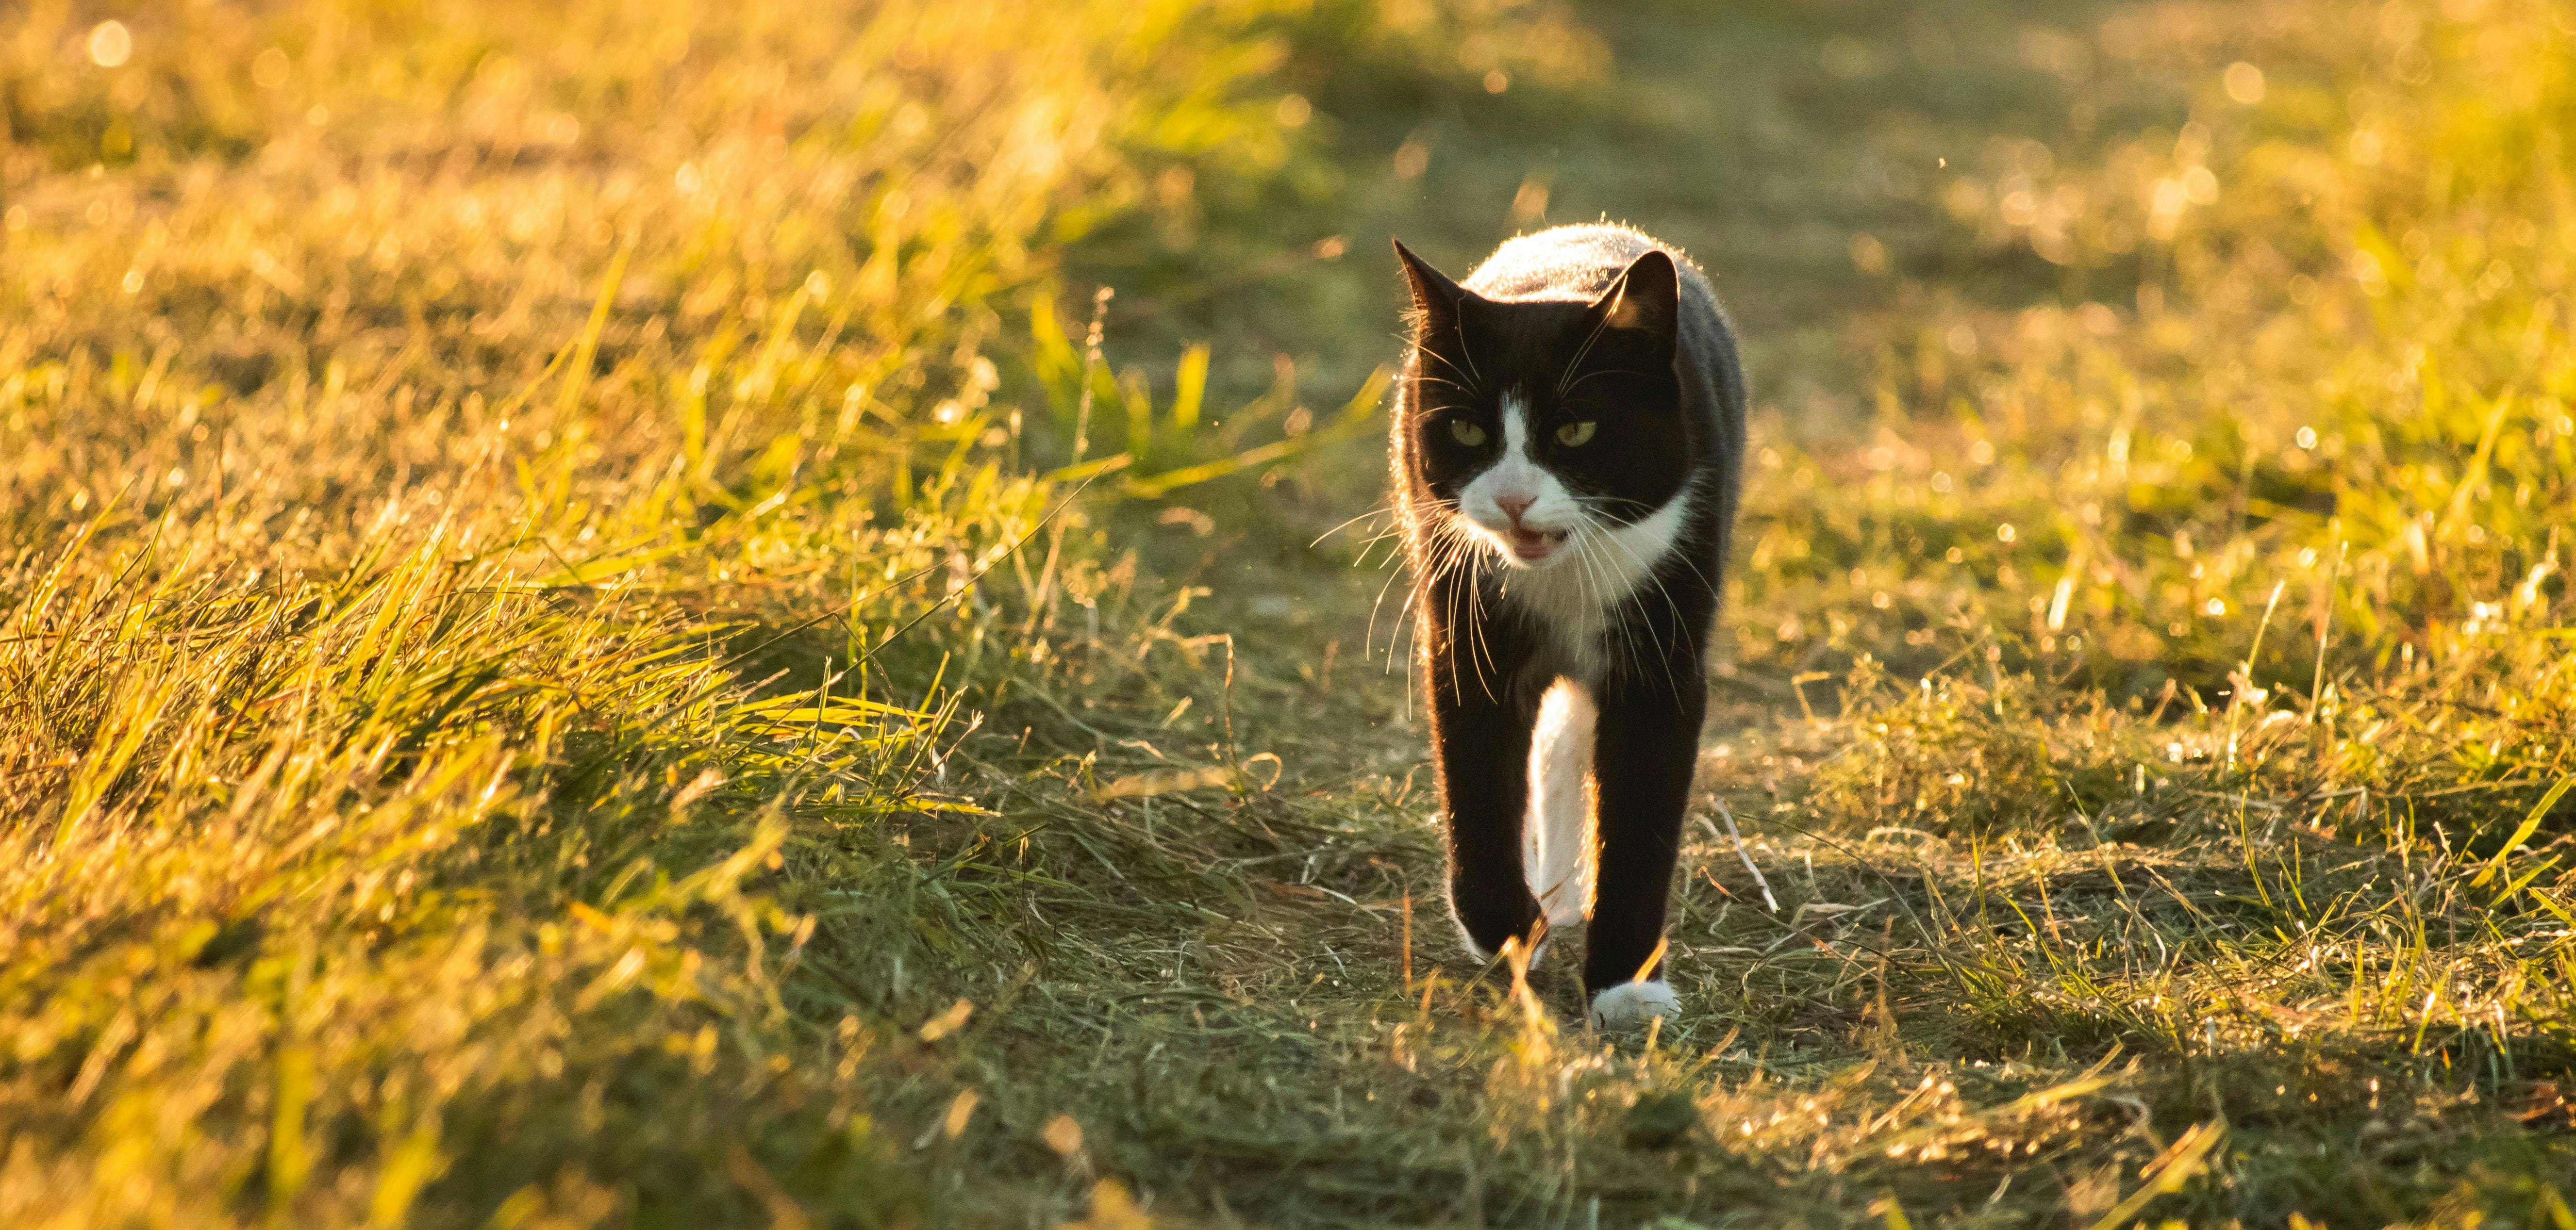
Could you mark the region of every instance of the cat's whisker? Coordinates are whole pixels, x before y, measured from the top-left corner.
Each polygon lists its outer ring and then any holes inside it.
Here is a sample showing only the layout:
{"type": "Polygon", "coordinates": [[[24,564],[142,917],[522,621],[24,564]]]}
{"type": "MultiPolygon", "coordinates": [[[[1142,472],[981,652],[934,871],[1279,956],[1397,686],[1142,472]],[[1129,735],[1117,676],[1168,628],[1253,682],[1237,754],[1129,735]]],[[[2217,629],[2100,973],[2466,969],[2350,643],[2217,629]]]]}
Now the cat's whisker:
{"type": "MultiPolygon", "coordinates": [[[[1437,360],[1472,383],[1465,386],[1459,386],[1472,396],[1477,396],[1482,385],[1481,376],[1474,372],[1472,357],[1464,354],[1462,337],[1462,357],[1467,358],[1470,366],[1462,369],[1458,364],[1445,356],[1426,349],[1417,349],[1416,353],[1437,360]]],[[[1423,379],[1426,375],[1417,367],[1413,374],[1415,380],[1423,379]]]]}
{"type": "Polygon", "coordinates": [[[1464,322],[1462,318],[1453,324],[1453,331],[1458,336],[1459,357],[1466,362],[1468,376],[1481,388],[1485,381],[1475,363],[1474,357],[1468,345],[1464,329],[1464,322]]]}
{"type": "Polygon", "coordinates": [[[1484,632],[1486,621],[1483,615],[1483,594],[1485,574],[1482,569],[1481,543],[1456,518],[1447,523],[1456,551],[1464,558],[1457,584],[1466,590],[1473,639],[1470,646],[1470,664],[1474,667],[1480,686],[1486,690],[1489,699],[1493,698],[1492,683],[1486,677],[1486,666],[1492,664],[1499,672],[1499,663],[1494,662],[1484,632]]]}
{"type": "MultiPolygon", "coordinates": [[[[1646,577],[1650,581],[1677,623],[1685,621],[1680,605],[1658,572],[1642,560],[1637,560],[1634,550],[1613,536],[1605,535],[1643,569],[1646,577]]],[[[1664,664],[1665,681],[1678,700],[1680,696],[1680,683],[1673,675],[1673,657],[1670,651],[1662,642],[1661,633],[1653,631],[1651,623],[1648,628],[1655,640],[1659,656],[1664,664]]],[[[1668,558],[1679,558],[1697,575],[1696,565],[1691,563],[1686,556],[1675,553],[1668,558]]]]}
{"type": "MultiPolygon", "coordinates": [[[[1391,634],[1388,649],[1388,669],[1392,670],[1397,645],[1402,636],[1404,629],[1402,621],[1408,616],[1420,591],[1423,578],[1417,576],[1408,588],[1406,599],[1400,608],[1397,625],[1391,634]]],[[[1406,576],[1406,570],[1399,569],[1391,573],[1373,601],[1368,625],[1364,635],[1364,645],[1374,654],[1374,628],[1386,594],[1398,579],[1406,576]]],[[[1390,552],[1390,563],[1395,558],[1396,552],[1390,552]]]]}
{"type": "Polygon", "coordinates": [[[1499,664],[1494,662],[1484,635],[1483,601],[1482,586],[1472,580],[1465,586],[1472,636],[1468,643],[1469,662],[1474,671],[1477,683],[1489,701],[1498,700],[1495,690],[1495,681],[1487,674],[1487,666],[1492,665],[1499,669],[1499,664]]]}
{"type": "MultiPolygon", "coordinates": [[[[1696,561],[1688,553],[1675,553],[1672,557],[1689,569],[1692,574],[1714,596],[1719,592],[1716,584],[1707,574],[1701,571],[1696,561]]],[[[1639,500],[1604,497],[1595,502],[1606,504],[1612,503],[1634,505],[1646,509],[1650,513],[1656,510],[1639,500]]],[[[1696,487],[1686,486],[1683,492],[1674,498],[1700,498],[1696,487]]]]}
{"type": "MultiPolygon", "coordinates": [[[[1396,510],[1390,505],[1380,505],[1358,515],[1350,518],[1326,531],[1308,544],[1310,549],[1321,544],[1325,540],[1357,523],[1382,516],[1394,517],[1396,510]]],[[[1374,543],[1379,538],[1371,538],[1369,542],[1374,543]]]]}
{"type": "MultiPolygon", "coordinates": [[[[1615,610],[1609,613],[1610,625],[1616,628],[1621,639],[1621,647],[1632,669],[1641,663],[1642,653],[1636,642],[1633,620],[1622,617],[1625,610],[1615,610]]],[[[1587,550],[1595,545],[1591,540],[1601,540],[1616,546],[1616,538],[1602,530],[1587,516],[1581,524],[1587,540],[1587,550]]],[[[1596,552],[1601,572],[1606,576],[1610,570],[1610,560],[1596,552]]],[[[1602,605],[1609,605],[1605,600],[1601,600],[1602,605]]]]}
{"type": "MultiPolygon", "coordinates": [[[[1458,660],[1457,614],[1458,588],[1454,573],[1458,560],[1458,544],[1453,537],[1444,534],[1435,540],[1438,552],[1422,583],[1441,587],[1444,610],[1444,635],[1428,647],[1428,653],[1447,653],[1454,673],[1458,660]]],[[[1439,522],[1443,531],[1447,528],[1445,522],[1439,522]]]]}
{"type": "MultiPolygon", "coordinates": [[[[1567,378],[1580,369],[1582,363],[1608,326],[1613,313],[1603,312],[1591,331],[1566,365],[1559,379],[1557,391],[1561,396],[1565,391],[1567,378]]],[[[1614,289],[1621,293],[1625,291],[1624,278],[1614,289]]]]}
{"type": "Polygon", "coordinates": [[[1397,626],[1390,637],[1386,670],[1391,673],[1398,659],[1398,645],[1408,633],[1414,638],[1413,643],[1415,650],[1419,651],[1421,643],[1421,633],[1419,624],[1412,616],[1421,591],[1418,587],[1408,588],[1407,595],[1399,613],[1397,626]]]}
{"type": "Polygon", "coordinates": [[[1567,549],[1571,550],[1582,582],[1582,599],[1588,606],[1597,608],[1608,606],[1607,583],[1601,560],[1592,543],[1589,524],[1579,521],[1568,529],[1567,549]]]}
{"type": "Polygon", "coordinates": [[[1603,560],[1598,556],[1593,540],[1597,533],[1587,519],[1576,524],[1569,535],[1569,545],[1575,548],[1577,563],[1583,567],[1587,600],[1597,606],[1606,603],[1607,578],[1603,560]]]}
{"type": "Polygon", "coordinates": [[[1354,569],[1383,568],[1400,556],[1401,530],[1391,529],[1376,534],[1361,542],[1359,552],[1353,564],[1354,569]],[[1388,550],[1384,556],[1374,564],[1369,563],[1371,554],[1380,544],[1395,542],[1397,546],[1388,550]]]}
{"type": "MultiPolygon", "coordinates": [[[[1420,573],[1415,578],[1399,616],[1399,624],[1389,643],[1387,669],[1391,672],[1397,659],[1397,645],[1406,631],[1411,630],[1420,645],[1420,629],[1408,620],[1423,590],[1452,569],[1457,561],[1460,546],[1448,532],[1446,520],[1436,520],[1432,523],[1438,531],[1426,547],[1425,558],[1419,562],[1420,573]]],[[[1454,601],[1449,612],[1454,624],[1454,601]]]]}
{"type": "Polygon", "coordinates": [[[1559,387],[1558,393],[1560,397],[1569,395],[1583,383],[1598,377],[1617,375],[1630,375],[1651,379],[1652,373],[1628,369],[1597,369],[1570,380],[1559,387]]]}
{"type": "MultiPolygon", "coordinates": [[[[1388,591],[1404,574],[1400,571],[1391,572],[1373,601],[1368,625],[1364,635],[1364,645],[1374,654],[1374,630],[1379,610],[1388,591]]],[[[1407,598],[1399,615],[1400,620],[1411,608],[1413,591],[1409,589],[1407,598]]],[[[1390,662],[1394,649],[1395,637],[1391,636],[1389,648],[1390,662]]],[[[1399,626],[1396,634],[1402,632],[1399,626]]]]}
{"type": "Polygon", "coordinates": [[[1496,699],[1492,681],[1486,673],[1489,665],[1499,673],[1499,663],[1494,660],[1485,637],[1486,620],[1483,616],[1483,593],[1481,584],[1471,584],[1468,589],[1471,625],[1474,633],[1470,660],[1475,667],[1478,682],[1484,689],[1489,700],[1496,699]]]}

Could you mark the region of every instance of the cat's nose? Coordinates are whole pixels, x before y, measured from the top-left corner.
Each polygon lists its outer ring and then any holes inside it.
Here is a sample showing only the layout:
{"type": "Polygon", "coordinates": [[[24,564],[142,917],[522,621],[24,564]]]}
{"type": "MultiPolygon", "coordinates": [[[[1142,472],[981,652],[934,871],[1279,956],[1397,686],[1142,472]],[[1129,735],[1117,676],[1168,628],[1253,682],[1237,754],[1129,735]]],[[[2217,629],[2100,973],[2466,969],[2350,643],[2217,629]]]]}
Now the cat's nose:
{"type": "Polygon", "coordinates": [[[1524,514],[1535,502],[1535,496],[1497,496],[1494,501],[1516,528],[1519,524],[1524,514]]]}

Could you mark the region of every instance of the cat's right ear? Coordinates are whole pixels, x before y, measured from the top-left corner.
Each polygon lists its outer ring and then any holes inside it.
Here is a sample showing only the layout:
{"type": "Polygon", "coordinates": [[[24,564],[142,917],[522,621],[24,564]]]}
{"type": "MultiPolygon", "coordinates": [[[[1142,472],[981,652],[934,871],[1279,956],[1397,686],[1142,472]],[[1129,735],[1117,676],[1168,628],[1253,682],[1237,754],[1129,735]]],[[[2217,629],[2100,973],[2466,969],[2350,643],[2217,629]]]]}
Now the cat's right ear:
{"type": "Polygon", "coordinates": [[[1438,329],[1453,327],[1457,322],[1460,306],[1468,292],[1424,261],[1398,240],[1393,245],[1410,287],[1416,313],[1429,328],[1438,329]]]}

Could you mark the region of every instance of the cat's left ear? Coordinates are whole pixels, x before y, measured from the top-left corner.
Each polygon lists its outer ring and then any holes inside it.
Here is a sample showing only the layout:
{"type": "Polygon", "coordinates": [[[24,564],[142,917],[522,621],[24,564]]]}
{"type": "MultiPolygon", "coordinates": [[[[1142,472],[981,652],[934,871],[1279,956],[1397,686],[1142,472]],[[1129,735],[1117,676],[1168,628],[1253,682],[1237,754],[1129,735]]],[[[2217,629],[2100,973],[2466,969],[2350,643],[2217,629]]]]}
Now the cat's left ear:
{"type": "Polygon", "coordinates": [[[1676,346],[1678,329],[1678,270],[1670,253],[1652,249],[1639,256],[1610,285],[1590,308],[1596,319],[1612,330],[1635,331],[1634,336],[1652,340],[1668,353],[1676,346]]]}
{"type": "Polygon", "coordinates": [[[1453,331],[1458,321],[1462,303],[1470,293],[1416,255],[1397,239],[1393,245],[1406,277],[1417,314],[1433,335],[1453,331]]]}

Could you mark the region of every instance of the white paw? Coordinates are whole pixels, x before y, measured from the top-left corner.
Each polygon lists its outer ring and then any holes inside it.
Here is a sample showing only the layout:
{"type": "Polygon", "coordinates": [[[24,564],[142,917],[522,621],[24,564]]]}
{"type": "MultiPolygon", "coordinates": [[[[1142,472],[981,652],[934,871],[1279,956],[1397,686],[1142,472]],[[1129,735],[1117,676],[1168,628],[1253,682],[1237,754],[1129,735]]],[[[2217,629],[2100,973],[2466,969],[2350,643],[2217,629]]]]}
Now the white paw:
{"type": "Polygon", "coordinates": [[[1594,998],[1591,1009],[1592,1022],[1598,1027],[1606,1029],[1627,1029],[1641,1027],[1651,1018],[1677,1019],[1679,1015],[1677,998],[1667,983],[1659,980],[1629,982],[1605,989],[1594,998]]]}

